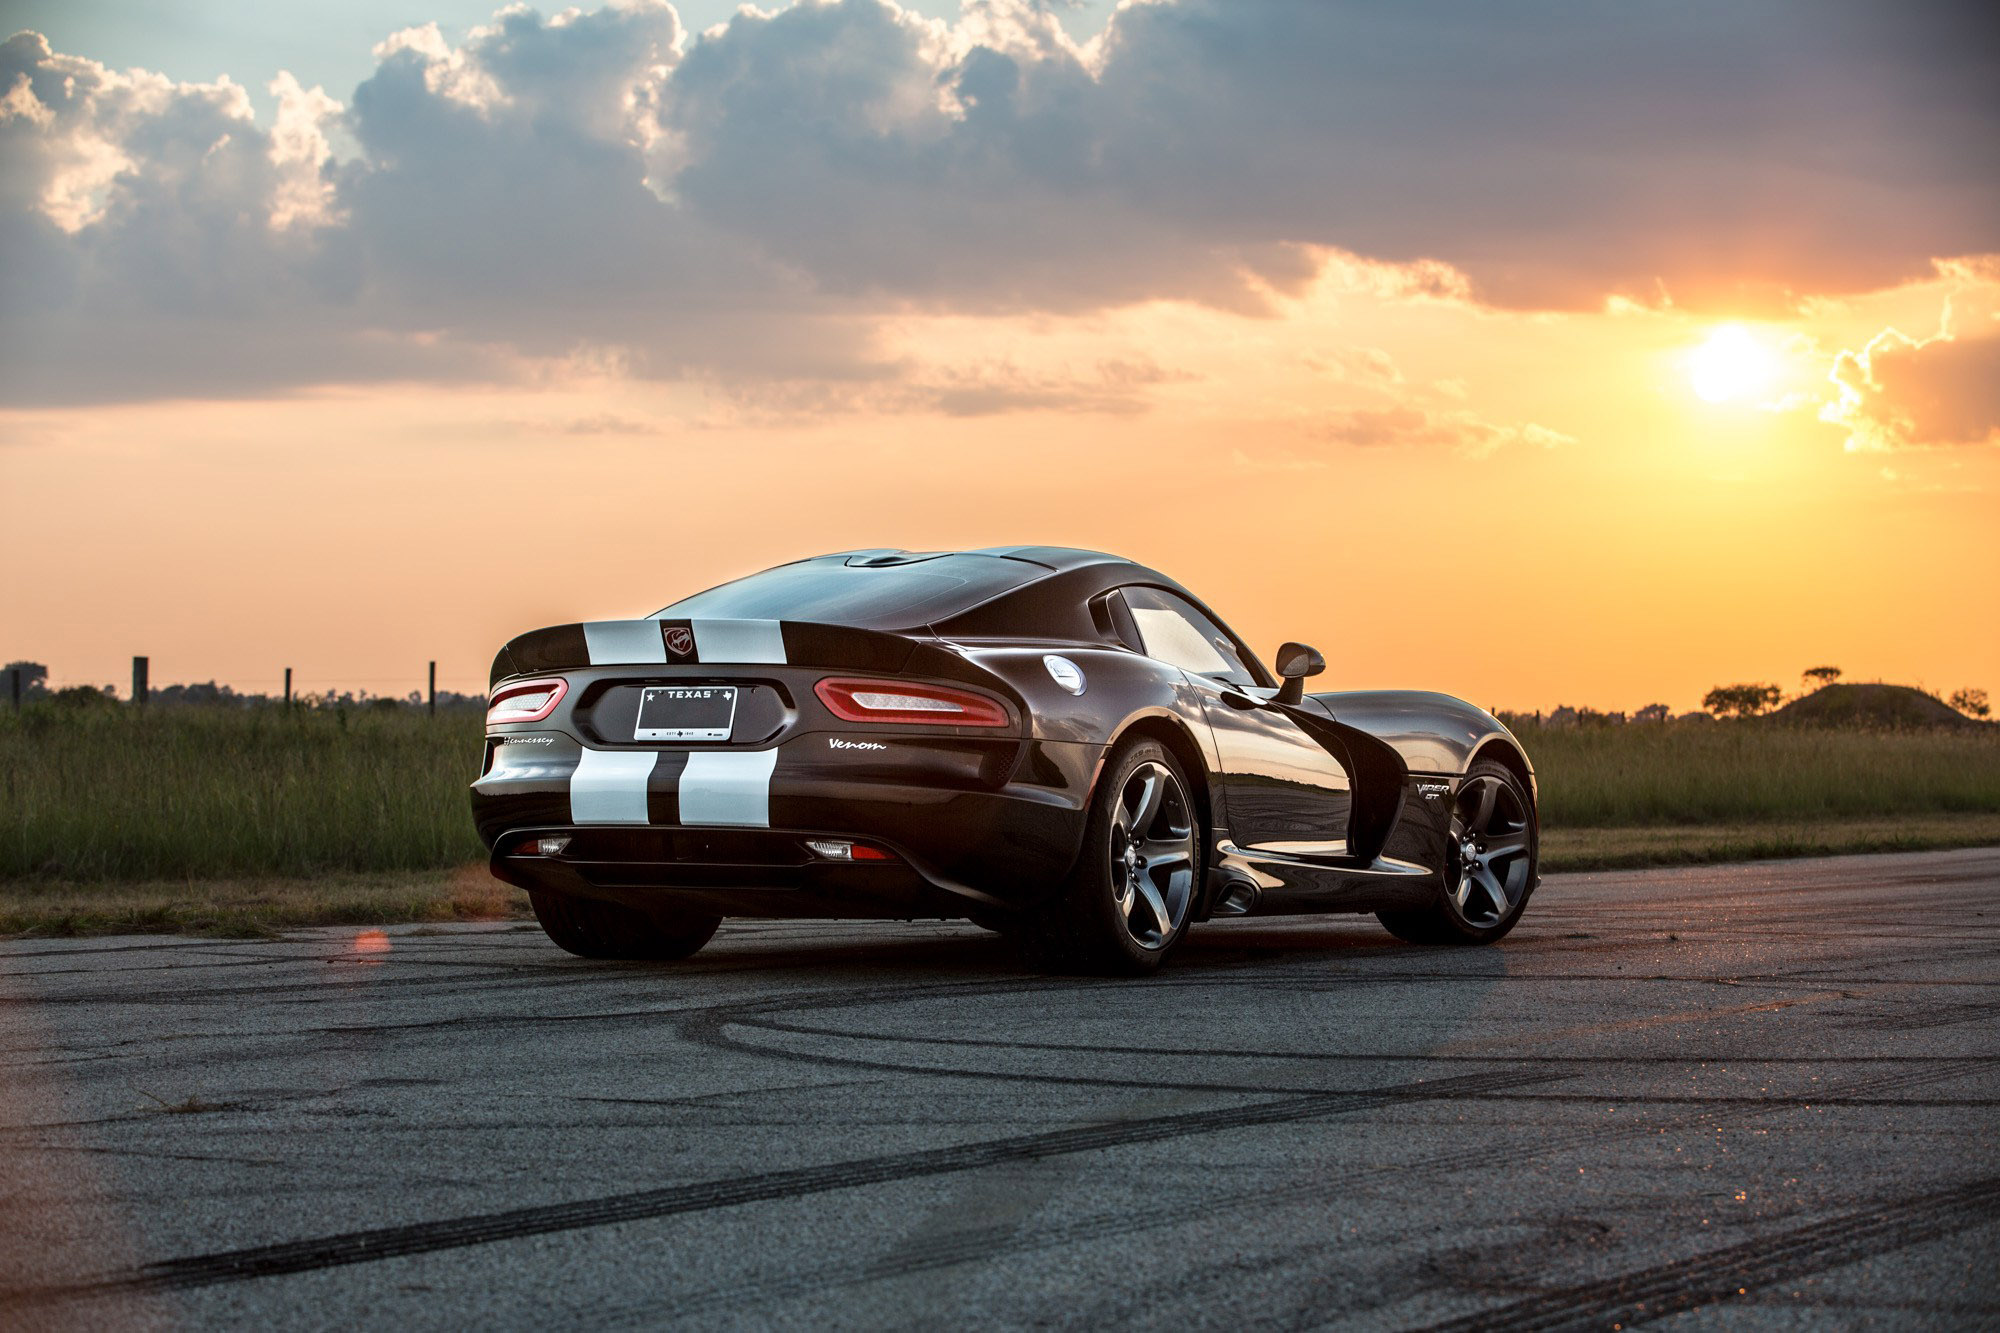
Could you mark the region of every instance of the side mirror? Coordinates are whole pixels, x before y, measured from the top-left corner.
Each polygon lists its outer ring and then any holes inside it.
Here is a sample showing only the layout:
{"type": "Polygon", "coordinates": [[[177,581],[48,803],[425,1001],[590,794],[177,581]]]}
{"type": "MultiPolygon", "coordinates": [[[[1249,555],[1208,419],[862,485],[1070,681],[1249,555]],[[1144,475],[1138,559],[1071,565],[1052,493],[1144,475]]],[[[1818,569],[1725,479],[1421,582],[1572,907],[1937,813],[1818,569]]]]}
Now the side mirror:
{"type": "Polygon", "coordinates": [[[1321,653],[1311,646],[1295,642],[1287,642],[1280,647],[1275,659],[1276,672],[1285,682],[1276,697],[1278,703],[1297,704],[1303,699],[1303,679],[1322,673],[1325,669],[1325,661],[1321,653]]]}

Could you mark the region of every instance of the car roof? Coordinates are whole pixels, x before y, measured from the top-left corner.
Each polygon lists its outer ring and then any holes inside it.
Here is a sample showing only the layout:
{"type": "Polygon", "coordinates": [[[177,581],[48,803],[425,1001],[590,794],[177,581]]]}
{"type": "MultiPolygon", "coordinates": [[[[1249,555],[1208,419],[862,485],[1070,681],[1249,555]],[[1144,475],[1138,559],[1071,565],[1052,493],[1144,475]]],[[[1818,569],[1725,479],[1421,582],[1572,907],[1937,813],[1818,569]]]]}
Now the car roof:
{"type": "Polygon", "coordinates": [[[910,551],[899,548],[872,548],[837,552],[804,559],[793,563],[836,561],[849,564],[890,565],[913,563],[942,556],[965,555],[989,556],[1038,565],[1057,573],[1098,565],[1120,565],[1140,569],[1136,562],[1113,554],[1080,548],[1036,545],[1017,545],[951,550],[910,551]]]}

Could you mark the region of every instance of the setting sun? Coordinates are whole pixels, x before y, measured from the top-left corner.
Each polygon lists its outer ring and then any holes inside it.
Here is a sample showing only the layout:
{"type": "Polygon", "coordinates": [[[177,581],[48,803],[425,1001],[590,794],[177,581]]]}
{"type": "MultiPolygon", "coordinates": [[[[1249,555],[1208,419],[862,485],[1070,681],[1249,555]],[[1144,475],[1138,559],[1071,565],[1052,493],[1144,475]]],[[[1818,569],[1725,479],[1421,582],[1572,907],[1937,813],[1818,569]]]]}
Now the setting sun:
{"type": "Polygon", "coordinates": [[[1723,325],[1689,356],[1689,372],[1694,392],[1707,403],[1720,403],[1746,400],[1767,391],[1773,381],[1776,367],[1772,351],[1740,325],[1723,325]]]}

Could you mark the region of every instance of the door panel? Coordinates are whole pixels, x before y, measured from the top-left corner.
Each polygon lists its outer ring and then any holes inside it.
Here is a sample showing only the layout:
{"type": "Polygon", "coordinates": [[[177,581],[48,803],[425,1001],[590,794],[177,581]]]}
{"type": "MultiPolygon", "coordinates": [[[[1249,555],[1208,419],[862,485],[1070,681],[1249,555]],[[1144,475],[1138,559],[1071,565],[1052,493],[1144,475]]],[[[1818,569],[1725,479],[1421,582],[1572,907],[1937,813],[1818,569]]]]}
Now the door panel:
{"type": "Polygon", "coordinates": [[[1336,856],[1345,854],[1351,795],[1348,776],[1335,758],[1290,719],[1276,712],[1233,708],[1221,698],[1225,689],[1267,700],[1275,690],[1226,686],[1203,677],[1191,677],[1200,693],[1224,770],[1220,781],[1230,838],[1237,846],[1298,855],[1336,856]]]}
{"type": "Polygon", "coordinates": [[[1231,840],[1238,846],[1295,854],[1337,856],[1345,854],[1351,801],[1348,776],[1338,760],[1291,719],[1274,710],[1235,708],[1223,700],[1225,690],[1268,702],[1277,691],[1257,684],[1240,641],[1190,602],[1170,590],[1131,584],[1119,590],[1117,607],[1145,654],[1181,669],[1199,692],[1220,757],[1222,800],[1231,840]]]}

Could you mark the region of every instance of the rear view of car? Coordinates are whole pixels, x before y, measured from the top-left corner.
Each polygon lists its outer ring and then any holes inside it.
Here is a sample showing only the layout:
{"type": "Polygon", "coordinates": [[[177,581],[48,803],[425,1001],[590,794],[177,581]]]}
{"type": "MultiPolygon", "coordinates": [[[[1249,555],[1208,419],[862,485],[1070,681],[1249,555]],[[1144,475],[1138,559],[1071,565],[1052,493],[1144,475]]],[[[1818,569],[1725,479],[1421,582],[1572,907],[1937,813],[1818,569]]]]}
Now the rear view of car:
{"type": "Polygon", "coordinates": [[[797,561],[713,588],[644,618],[559,625],[515,637],[496,656],[475,815],[497,876],[528,891],[541,924],[561,947],[588,957],[674,958],[699,950],[724,917],[968,918],[1011,935],[1031,964],[1053,970],[1142,975],[1160,966],[1194,923],[1218,915],[1372,912],[1403,939],[1434,944],[1494,943],[1514,927],[1538,878],[1534,777],[1517,742],[1493,716],[1450,696],[1403,690],[1306,694],[1304,680],[1326,669],[1323,654],[1297,641],[1280,647],[1273,672],[1193,594],[1159,572],[1108,554],[1048,546],[958,552],[861,551],[797,561]]]}
{"type": "Polygon", "coordinates": [[[983,663],[934,639],[893,629],[955,614],[1047,572],[1038,566],[993,555],[904,556],[866,553],[781,567],[687,599],[646,619],[562,625],[516,637],[494,663],[484,763],[472,793],[475,816],[498,876],[529,891],[540,922],[562,947],[588,957],[678,957],[700,948],[723,916],[961,917],[1065,871],[1082,827],[1078,798],[1051,797],[1049,781],[1092,761],[1085,751],[1024,766],[1030,706],[1014,676],[1027,675],[1030,688],[1056,689],[1038,654],[986,653],[983,663]]]}

